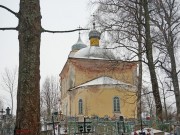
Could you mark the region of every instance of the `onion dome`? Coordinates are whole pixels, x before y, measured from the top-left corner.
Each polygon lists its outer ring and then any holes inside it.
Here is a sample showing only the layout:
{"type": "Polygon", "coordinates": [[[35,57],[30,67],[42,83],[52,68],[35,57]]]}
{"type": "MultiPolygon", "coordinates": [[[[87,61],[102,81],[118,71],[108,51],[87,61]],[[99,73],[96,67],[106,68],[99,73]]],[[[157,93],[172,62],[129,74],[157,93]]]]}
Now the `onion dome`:
{"type": "Polygon", "coordinates": [[[101,36],[100,32],[95,29],[94,29],[90,31],[89,34],[89,39],[93,38],[97,38],[100,39],[100,34],[101,36]]]}
{"type": "Polygon", "coordinates": [[[87,47],[82,41],[80,36],[80,32],[79,35],[79,37],[77,43],[72,46],[72,51],[76,51],[81,49],[87,47]]]}
{"type": "Polygon", "coordinates": [[[93,23],[93,30],[90,31],[89,34],[90,45],[93,46],[99,46],[99,42],[101,34],[100,32],[95,29],[95,23],[93,23]]]}

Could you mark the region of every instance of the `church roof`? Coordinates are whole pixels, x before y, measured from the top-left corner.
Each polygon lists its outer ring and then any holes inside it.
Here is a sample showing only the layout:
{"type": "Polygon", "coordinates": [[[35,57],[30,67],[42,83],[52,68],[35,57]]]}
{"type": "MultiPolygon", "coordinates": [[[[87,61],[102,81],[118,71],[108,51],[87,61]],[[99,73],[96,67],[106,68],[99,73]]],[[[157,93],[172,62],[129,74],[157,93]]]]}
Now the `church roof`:
{"type": "Polygon", "coordinates": [[[131,85],[120,81],[106,76],[102,76],[102,77],[97,78],[88,82],[81,85],[80,86],[94,85],[109,84],[118,84],[129,85],[131,85]]]}
{"type": "Polygon", "coordinates": [[[103,77],[100,77],[85,83],[78,86],[72,89],[74,89],[84,87],[92,86],[99,85],[118,85],[123,88],[128,89],[133,89],[131,88],[135,89],[135,86],[131,85],[132,84],[125,83],[121,81],[114,79],[110,77],[105,76],[101,76],[103,77]]]}
{"type": "Polygon", "coordinates": [[[88,46],[88,47],[82,49],[76,52],[74,56],[72,57],[77,58],[81,58],[96,59],[115,59],[115,57],[113,53],[109,50],[101,47],[92,46],[88,46]]]}

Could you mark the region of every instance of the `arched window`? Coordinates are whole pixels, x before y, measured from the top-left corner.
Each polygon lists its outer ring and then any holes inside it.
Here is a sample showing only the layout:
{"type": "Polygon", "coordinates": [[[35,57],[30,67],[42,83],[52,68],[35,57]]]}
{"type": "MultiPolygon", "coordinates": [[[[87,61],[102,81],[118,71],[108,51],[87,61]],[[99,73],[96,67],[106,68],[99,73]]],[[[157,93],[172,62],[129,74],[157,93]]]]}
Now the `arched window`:
{"type": "Polygon", "coordinates": [[[113,101],[114,112],[120,112],[120,102],[119,97],[115,97],[114,96],[113,101]]]}
{"type": "Polygon", "coordinates": [[[79,106],[79,114],[83,114],[83,103],[82,99],[79,99],[79,104],[78,102],[79,106]]]}

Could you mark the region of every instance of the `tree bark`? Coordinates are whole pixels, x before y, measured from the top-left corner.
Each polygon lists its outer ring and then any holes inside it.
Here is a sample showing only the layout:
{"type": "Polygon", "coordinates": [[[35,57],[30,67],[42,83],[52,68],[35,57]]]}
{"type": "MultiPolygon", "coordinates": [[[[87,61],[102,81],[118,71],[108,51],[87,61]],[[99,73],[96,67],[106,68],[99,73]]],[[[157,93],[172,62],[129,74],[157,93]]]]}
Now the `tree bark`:
{"type": "Polygon", "coordinates": [[[145,38],[146,36],[145,43],[146,51],[146,55],[148,62],[148,66],[150,73],[152,87],[153,95],[155,100],[156,108],[156,113],[159,119],[160,118],[162,121],[162,106],[160,97],[158,84],[156,75],[155,68],[153,60],[152,46],[152,42],[150,32],[150,18],[149,13],[148,2],[147,0],[143,0],[143,4],[144,12],[145,25],[144,23],[145,31],[145,38]]]}
{"type": "MultiPolygon", "coordinates": [[[[176,67],[176,63],[174,49],[175,49],[174,46],[175,42],[174,37],[175,39],[175,34],[173,34],[172,29],[172,24],[171,24],[172,22],[171,21],[173,17],[170,14],[168,17],[168,22],[167,22],[169,30],[168,28],[168,36],[165,41],[166,41],[166,45],[167,51],[169,55],[171,63],[171,72],[170,72],[173,84],[175,96],[176,103],[177,113],[177,117],[180,122],[180,97],[179,84],[177,71],[176,67]]],[[[172,5],[173,7],[173,4],[172,5]]]]}
{"type": "MultiPolygon", "coordinates": [[[[137,5],[137,22],[138,38],[137,37],[138,45],[138,53],[139,67],[138,84],[138,92],[137,96],[138,95],[137,115],[138,121],[139,119],[141,123],[142,121],[142,116],[141,118],[142,110],[142,103],[141,98],[142,100],[141,96],[142,90],[142,21],[141,23],[142,17],[142,5],[138,4],[137,5]]],[[[141,0],[140,1],[141,3],[141,0]]]]}
{"type": "Polygon", "coordinates": [[[179,86],[177,72],[176,67],[176,63],[174,53],[174,44],[172,43],[173,41],[173,34],[171,34],[171,36],[172,40],[170,44],[167,44],[167,50],[170,58],[171,64],[171,73],[172,81],[174,89],[176,103],[177,113],[177,117],[180,122],[180,95],[179,86]]]}
{"type": "Polygon", "coordinates": [[[15,128],[15,135],[19,135],[24,134],[23,131],[25,132],[26,131],[28,135],[39,135],[40,133],[40,83],[39,85],[40,79],[40,68],[39,70],[40,62],[40,52],[41,26],[41,22],[40,5],[39,0],[20,0],[19,23],[18,30],[19,28],[19,37],[18,35],[19,43],[19,76],[18,80],[17,103],[16,123],[15,128]]]}

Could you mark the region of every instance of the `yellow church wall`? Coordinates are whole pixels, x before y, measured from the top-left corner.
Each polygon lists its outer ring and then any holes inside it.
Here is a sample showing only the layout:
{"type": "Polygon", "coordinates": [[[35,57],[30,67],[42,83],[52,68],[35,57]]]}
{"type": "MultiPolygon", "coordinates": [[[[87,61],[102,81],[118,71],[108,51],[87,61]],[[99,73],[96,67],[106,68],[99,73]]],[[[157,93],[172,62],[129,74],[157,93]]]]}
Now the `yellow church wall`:
{"type": "Polygon", "coordinates": [[[115,79],[119,80],[126,83],[131,83],[129,84],[135,85],[136,75],[136,68],[137,64],[136,62],[132,63],[121,62],[113,61],[115,62],[110,61],[102,60],[104,61],[96,60],[80,60],[76,61],[76,59],[71,59],[71,62],[70,62],[75,71],[76,71],[74,75],[75,79],[74,85],[77,86],[81,84],[89,81],[102,76],[108,76],[115,79]]]}
{"type": "Polygon", "coordinates": [[[102,72],[95,72],[97,71],[92,72],[86,71],[88,72],[82,72],[82,70],[78,69],[76,69],[75,81],[75,85],[77,86],[83,83],[85,83],[94,79],[99,78],[97,77],[107,76],[118,80],[123,82],[132,84],[132,82],[130,82],[131,78],[130,77],[132,76],[130,71],[122,72],[121,73],[118,71],[114,71],[114,73],[106,71],[102,72]]]}
{"type": "Polygon", "coordinates": [[[118,87],[110,86],[93,86],[86,88],[81,88],[75,89],[72,91],[68,91],[75,87],[102,76],[107,76],[123,82],[133,84],[131,85],[136,85],[136,74],[137,62],[122,62],[105,60],[101,60],[81,59],[69,58],[60,74],[61,92],[61,103],[62,101],[61,109],[65,115],[72,116],[79,116],[78,111],[78,101],[80,98],[84,101],[83,107],[84,115],[88,116],[95,115],[102,117],[106,115],[113,117],[113,115],[118,113],[113,112],[113,97],[118,96],[120,99],[120,109],[121,113],[120,114],[127,118],[136,118],[136,97],[134,92],[123,89],[118,87]],[[128,96],[132,94],[134,96],[128,96]]]}
{"type": "Polygon", "coordinates": [[[136,118],[136,96],[135,91],[129,91],[125,89],[119,88],[121,87],[103,86],[95,86],[97,87],[93,87],[81,88],[71,91],[70,98],[71,110],[70,114],[72,115],[70,116],[80,116],[78,113],[78,103],[79,99],[82,99],[83,101],[83,115],[88,116],[97,115],[101,117],[103,117],[106,115],[107,115],[113,118],[114,114],[119,114],[125,117],[126,118],[136,118]],[[114,112],[113,111],[113,98],[116,96],[120,98],[120,113],[114,112]]]}
{"type": "Polygon", "coordinates": [[[66,96],[66,91],[69,90],[69,89],[82,84],[99,77],[104,76],[108,76],[115,79],[119,80],[126,83],[131,83],[129,84],[135,85],[136,81],[136,69],[137,63],[135,62],[130,63],[128,62],[122,62],[105,60],[101,60],[81,59],[74,59],[70,58],[72,59],[68,59],[60,75],[61,79],[61,89],[63,94],[62,95],[62,96],[66,96]]]}

